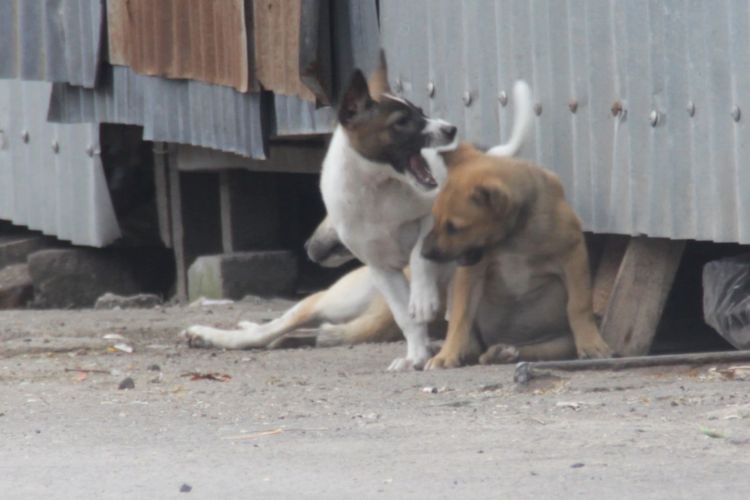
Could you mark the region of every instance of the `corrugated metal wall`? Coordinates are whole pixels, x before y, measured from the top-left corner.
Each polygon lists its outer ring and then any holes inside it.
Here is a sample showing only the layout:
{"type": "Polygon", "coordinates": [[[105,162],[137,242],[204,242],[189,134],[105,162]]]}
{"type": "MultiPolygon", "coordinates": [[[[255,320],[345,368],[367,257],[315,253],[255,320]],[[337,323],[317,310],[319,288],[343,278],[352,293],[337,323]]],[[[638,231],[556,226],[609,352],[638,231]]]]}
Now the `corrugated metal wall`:
{"type": "Polygon", "coordinates": [[[43,80],[53,82],[68,82],[90,88],[94,88],[99,62],[104,19],[103,0],[1,0],[0,5],[0,78],[19,78],[27,80],[43,80]]]}
{"type": "Polygon", "coordinates": [[[65,84],[54,84],[49,113],[50,121],[64,123],[105,122],[144,126],[144,139],[149,140],[197,145],[240,154],[256,159],[265,159],[264,133],[262,123],[261,96],[257,93],[240,93],[229,87],[190,80],[174,80],[137,74],[128,67],[117,66],[108,68],[107,75],[96,89],[87,89],[65,84]]]}
{"type": "Polygon", "coordinates": [[[95,246],[104,246],[121,236],[108,190],[99,154],[98,125],[57,125],[48,123],[46,119],[51,84],[44,82],[24,82],[17,80],[0,80],[0,218],[79,244],[95,246]]]}
{"type": "Polygon", "coordinates": [[[604,0],[476,0],[460,2],[449,0],[381,0],[381,37],[388,54],[392,83],[404,96],[460,126],[463,137],[488,145],[496,144],[509,133],[513,110],[500,104],[501,92],[510,92],[514,79],[523,78],[531,84],[541,114],[537,117],[533,135],[522,154],[559,173],[587,229],[603,232],[750,243],[750,167],[746,166],[750,144],[750,4],[743,0],[690,1],[604,0]],[[738,122],[732,112],[736,106],[741,111],[738,122]],[[429,96],[428,85],[433,84],[434,94],[429,96]]]}

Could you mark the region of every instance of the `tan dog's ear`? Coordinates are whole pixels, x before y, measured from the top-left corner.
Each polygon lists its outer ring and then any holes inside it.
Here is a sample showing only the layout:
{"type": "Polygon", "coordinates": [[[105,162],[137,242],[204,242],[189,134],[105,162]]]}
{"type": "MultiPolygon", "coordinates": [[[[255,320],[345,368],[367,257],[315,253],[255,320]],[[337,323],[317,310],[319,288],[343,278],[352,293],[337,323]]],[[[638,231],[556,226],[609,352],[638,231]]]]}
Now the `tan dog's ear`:
{"type": "Polygon", "coordinates": [[[362,72],[358,69],[356,69],[344,94],[339,107],[338,114],[339,121],[344,127],[348,127],[355,120],[357,116],[371,108],[374,103],[370,96],[366,80],[362,72]]]}
{"type": "Polygon", "coordinates": [[[489,209],[496,213],[503,213],[507,212],[511,202],[510,194],[504,184],[500,180],[491,179],[484,181],[473,189],[470,200],[480,207],[489,209]]]}
{"type": "Polygon", "coordinates": [[[370,94],[373,100],[379,101],[381,96],[385,93],[389,93],[391,91],[388,80],[388,71],[385,53],[383,49],[380,49],[379,54],[379,60],[378,65],[371,76],[368,83],[370,94]]]}

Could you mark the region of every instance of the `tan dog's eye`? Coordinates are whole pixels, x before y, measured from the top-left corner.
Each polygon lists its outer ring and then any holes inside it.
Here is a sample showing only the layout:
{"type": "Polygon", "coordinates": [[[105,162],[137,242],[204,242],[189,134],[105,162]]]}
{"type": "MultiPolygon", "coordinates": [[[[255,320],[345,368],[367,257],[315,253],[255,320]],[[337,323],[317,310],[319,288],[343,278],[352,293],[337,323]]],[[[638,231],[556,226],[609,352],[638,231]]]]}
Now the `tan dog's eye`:
{"type": "Polygon", "coordinates": [[[459,230],[452,221],[447,221],[445,225],[445,230],[447,234],[451,235],[456,234],[459,230]]]}

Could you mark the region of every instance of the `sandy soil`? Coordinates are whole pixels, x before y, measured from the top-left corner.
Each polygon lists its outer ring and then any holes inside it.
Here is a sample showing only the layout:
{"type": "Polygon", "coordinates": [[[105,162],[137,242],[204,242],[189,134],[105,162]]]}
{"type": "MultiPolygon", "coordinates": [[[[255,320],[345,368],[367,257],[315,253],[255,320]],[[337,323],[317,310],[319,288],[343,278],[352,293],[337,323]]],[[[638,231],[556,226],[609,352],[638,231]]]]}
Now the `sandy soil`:
{"type": "Polygon", "coordinates": [[[512,367],[476,367],[429,373],[386,373],[383,368],[404,349],[402,343],[348,348],[229,352],[190,349],[176,340],[179,329],[195,321],[228,326],[241,319],[268,319],[289,303],[274,301],[208,308],[161,308],[145,311],[18,311],[0,312],[0,499],[243,498],[677,498],[745,499],[750,497],[750,380],[730,380],[716,367],[654,369],[612,373],[563,374],[522,388],[512,383],[512,367]],[[190,372],[228,374],[227,381],[191,380],[190,372]],[[111,350],[118,341],[134,347],[133,354],[111,350]],[[130,376],[135,388],[117,389],[130,376]],[[125,341],[102,338],[112,334],[122,335],[125,341]]]}

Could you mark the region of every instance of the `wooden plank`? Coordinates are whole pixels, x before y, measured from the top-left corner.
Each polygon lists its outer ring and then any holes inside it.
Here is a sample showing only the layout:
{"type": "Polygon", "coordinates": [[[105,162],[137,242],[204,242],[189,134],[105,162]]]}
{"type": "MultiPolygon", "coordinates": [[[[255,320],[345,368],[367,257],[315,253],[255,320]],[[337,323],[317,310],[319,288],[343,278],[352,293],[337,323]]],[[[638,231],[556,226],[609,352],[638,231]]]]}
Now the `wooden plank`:
{"type": "Polygon", "coordinates": [[[685,242],[660,238],[635,237],[630,240],[615,280],[610,299],[602,323],[602,335],[615,352],[623,356],[635,356],[648,354],[652,342],[685,247],[685,242]]]}
{"type": "Polygon", "coordinates": [[[319,174],[326,150],[326,146],[323,141],[290,141],[282,144],[270,144],[268,160],[256,160],[231,153],[213,150],[208,148],[181,144],[176,145],[176,153],[178,168],[182,171],[215,171],[229,169],[242,169],[259,172],[319,174]]]}
{"type": "Polygon", "coordinates": [[[187,268],[182,210],[182,202],[180,178],[180,173],[175,165],[170,165],[168,161],[169,181],[169,195],[171,219],[172,242],[175,259],[176,269],[176,299],[183,303],[187,301],[188,294],[187,283],[187,268]]]}
{"type": "Polygon", "coordinates": [[[167,147],[165,143],[161,142],[155,142],[153,147],[154,159],[154,174],[155,196],[157,215],[160,237],[164,245],[168,248],[172,248],[172,234],[170,204],[169,175],[167,164],[167,147]]]}
{"type": "Polygon", "coordinates": [[[609,235],[605,237],[603,248],[594,273],[593,290],[593,308],[595,317],[599,320],[603,318],[612,292],[617,274],[629,243],[629,237],[620,235],[609,235]]]}

